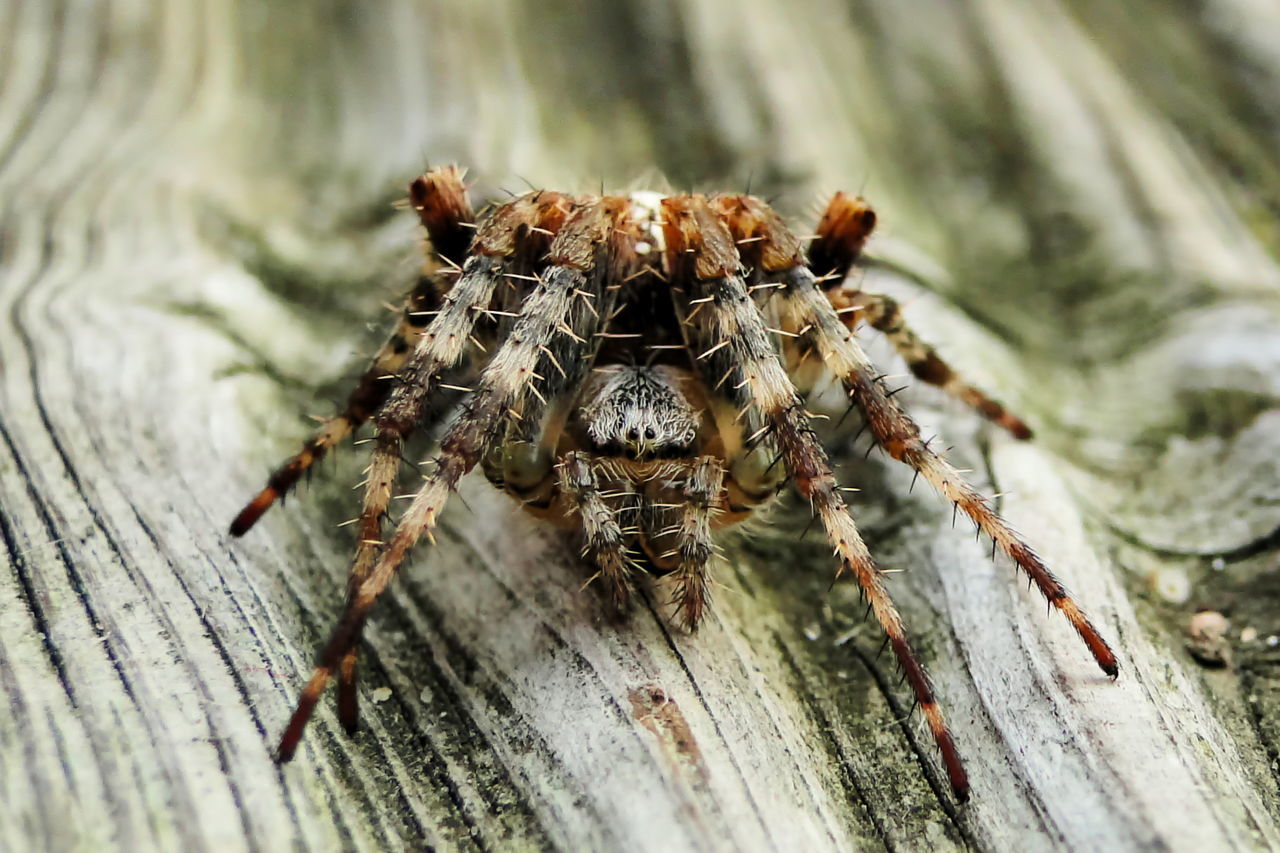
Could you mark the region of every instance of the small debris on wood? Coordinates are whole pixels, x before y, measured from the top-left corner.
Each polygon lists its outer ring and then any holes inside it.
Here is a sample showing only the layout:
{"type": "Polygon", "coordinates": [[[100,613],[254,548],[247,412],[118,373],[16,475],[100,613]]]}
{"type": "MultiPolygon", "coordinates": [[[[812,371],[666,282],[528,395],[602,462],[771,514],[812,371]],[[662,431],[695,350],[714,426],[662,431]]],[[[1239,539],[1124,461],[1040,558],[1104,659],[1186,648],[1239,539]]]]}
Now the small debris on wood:
{"type": "Polygon", "coordinates": [[[1231,622],[1221,613],[1213,610],[1201,610],[1192,615],[1187,627],[1189,638],[1185,645],[1189,653],[1201,664],[1212,667],[1225,667],[1231,664],[1231,645],[1227,637],[1231,622]]]}
{"type": "Polygon", "coordinates": [[[1185,572],[1176,568],[1166,568],[1157,572],[1149,579],[1155,592],[1166,601],[1175,604],[1184,604],[1189,600],[1191,593],[1191,583],[1185,572]]]}

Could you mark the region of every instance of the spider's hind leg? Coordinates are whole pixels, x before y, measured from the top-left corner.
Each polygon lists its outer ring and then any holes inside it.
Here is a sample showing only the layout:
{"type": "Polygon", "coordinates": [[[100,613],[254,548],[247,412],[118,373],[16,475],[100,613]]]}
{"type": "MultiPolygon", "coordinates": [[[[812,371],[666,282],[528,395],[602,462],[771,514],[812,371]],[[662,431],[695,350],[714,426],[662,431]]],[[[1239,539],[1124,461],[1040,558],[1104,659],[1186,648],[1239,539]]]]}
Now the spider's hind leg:
{"type": "Polygon", "coordinates": [[[808,264],[832,305],[846,326],[853,331],[863,320],[885,335],[916,377],[943,390],[1020,439],[1029,439],[1033,435],[1026,423],[980,389],[968,383],[940,357],[935,348],[919,337],[907,324],[898,304],[891,297],[864,291],[848,277],[876,223],[875,212],[863,200],[844,193],[836,193],[830,201],[818,225],[815,237],[808,250],[808,264]]]}
{"type": "MultiPolygon", "coordinates": [[[[920,338],[907,324],[896,301],[885,295],[861,292],[850,301],[859,309],[841,316],[847,326],[854,329],[859,319],[864,319],[874,328],[883,333],[906,362],[915,377],[936,386],[967,405],[989,420],[1005,429],[1016,438],[1026,440],[1032,438],[1032,431],[1023,420],[1008,410],[1005,406],[965,380],[941,358],[935,349],[920,338]]],[[[839,303],[835,291],[828,291],[828,297],[834,306],[839,303]]]]}

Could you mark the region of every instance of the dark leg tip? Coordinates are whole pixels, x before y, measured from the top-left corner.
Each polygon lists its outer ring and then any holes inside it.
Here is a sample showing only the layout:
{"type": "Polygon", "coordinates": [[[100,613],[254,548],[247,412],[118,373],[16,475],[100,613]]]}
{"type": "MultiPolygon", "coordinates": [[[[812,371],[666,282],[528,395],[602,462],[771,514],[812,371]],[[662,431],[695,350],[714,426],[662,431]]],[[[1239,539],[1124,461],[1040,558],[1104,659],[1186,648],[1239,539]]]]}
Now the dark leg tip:
{"type": "Polygon", "coordinates": [[[348,686],[340,685],[338,708],[339,721],[346,733],[351,737],[359,732],[359,709],[356,690],[353,684],[348,686]]]}
{"type": "Polygon", "coordinates": [[[1019,418],[1006,411],[1001,411],[1000,415],[992,419],[998,424],[1005,429],[1016,438],[1020,440],[1029,440],[1033,438],[1033,432],[1029,426],[1019,418]]]}
{"type": "Polygon", "coordinates": [[[273,760],[278,765],[282,765],[291,761],[295,754],[297,743],[288,744],[281,742],[273,754],[273,760]]]}
{"type": "Polygon", "coordinates": [[[254,525],[279,496],[276,490],[269,486],[264,489],[247,505],[240,512],[233,521],[230,527],[230,535],[237,537],[243,536],[254,525]]]}

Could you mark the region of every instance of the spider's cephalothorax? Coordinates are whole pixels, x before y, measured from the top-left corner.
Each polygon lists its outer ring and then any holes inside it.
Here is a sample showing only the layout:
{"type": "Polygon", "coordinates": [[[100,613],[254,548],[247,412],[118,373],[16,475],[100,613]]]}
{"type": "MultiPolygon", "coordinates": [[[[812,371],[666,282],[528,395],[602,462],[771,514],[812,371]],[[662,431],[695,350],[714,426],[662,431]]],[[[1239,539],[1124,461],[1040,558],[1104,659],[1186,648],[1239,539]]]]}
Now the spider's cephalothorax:
{"type": "Polygon", "coordinates": [[[612,364],[600,367],[584,386],[576,412],[584,437],[594,454],[604,456],[623,456],[633,460],[688,457],[698,430],[701,411],[685,395],[681,388],[689,374],[673,367],[612,364]]]}
{"type": "Polygon", "coordinates": [[[673,587],[676,618],[694,629],[707,608],[713,531],[749,516],[789,481],[819,517],[843,571],[851,571],[870,603],[936,740],[956,797],[967,798],[968,780],[927,678],[909,645],[898,613],[847,509],[801,398],[820,380],[832,376],[841,383],[880,446],[934,485],[999,546],[1074,626],[1103,670],[1114,677],[1118,665],[1106,643],[1045,565],[946,461],[929,447],[866,358],[852,331],[863,321],[886,334],[920,379],[938,385],[1022,439],[1031,435],[1024,423],[960,377],[907,328],[894,301],[862,290],[847,277],[875,223],[874,213],[862,200],[838,193],[831,201],[807,250],[766,203],[749,195],[571,196],[547,191],[527,193],[475,217],[458,169],[433,169],[410,185],[410,199],[431,239],[431,256],[395,330],[339,414],[324,425],[236,518],[231,533],[241,535],[333,445],[372,418],[376,432],[344,610],[278,748],[279,760],[290,759],[317,700],[336,669],[340,718],[348,729],[356,727],[356,652],[365,618],[416,542],[434,530],[441,509],[463,475],[479,464],[491,480],[536,513],[577,530],[612,603],[624,609],[640,572],[664,573],[673,587]],[[453,413],[433,467],[389,538],[382,531],[406,438],[453,413]]]}

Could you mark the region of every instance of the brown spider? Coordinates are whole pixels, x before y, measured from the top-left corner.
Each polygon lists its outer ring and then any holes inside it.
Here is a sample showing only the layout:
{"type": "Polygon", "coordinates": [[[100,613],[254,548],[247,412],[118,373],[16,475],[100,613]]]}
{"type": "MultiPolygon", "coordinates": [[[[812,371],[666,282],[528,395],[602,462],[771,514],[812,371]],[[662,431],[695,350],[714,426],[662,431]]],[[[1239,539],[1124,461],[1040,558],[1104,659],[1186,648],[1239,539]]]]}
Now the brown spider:
{"type": "Polygon", "coordinates": [[[810,426],[802,396],[827,374],[839,380],[881,447],[934,485],[1002,548],[1073,625],[1104,672],[1118,674],[1114,654],[1060,583],[974,489],[920,437],[860,348],[853,331],[863,320],[886,334],[920,379],[938,385],[1022,439],[1031,435],[1024,423],[957,375],[907,328],[895,303],[845,280],[876,220],[863,200],[840,193],[831,200],[807,251],[768,204],[750,195],[571,196],[549,191],[531,192],[496,206],[477,221],[456,167],[432,169],[410,185],[410,199],[431,239],[430,259],[394,333],[338,413],[278,471],[230,527],[239,537],[317,460],[365,421],[374,419],[376,434],[344,609],[278,746],[278,760],[290,760],[318,699],[336,668],[340,719],[350,732],[357,726],[356,653],[365,618],[420,537],[431,536],[442,508],[462,477],[480,463],[491,481],[539,515],[578,530],[614,605],[626,608],[638,572],[650,571],[671,577],[677,618],[692,630],[707,607],[713,531],[748,517],[790,481],[821,520],[842,570],[852,571],[885,633],[935,739],[956,797],[968,799],[967,777],[925,672],[908,643],[902,622],[839,491],[827,456],[810,426]],[[453,413],[434,466],[387,541],[382,530],[406,438],[453,413]]]}

